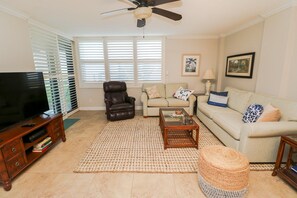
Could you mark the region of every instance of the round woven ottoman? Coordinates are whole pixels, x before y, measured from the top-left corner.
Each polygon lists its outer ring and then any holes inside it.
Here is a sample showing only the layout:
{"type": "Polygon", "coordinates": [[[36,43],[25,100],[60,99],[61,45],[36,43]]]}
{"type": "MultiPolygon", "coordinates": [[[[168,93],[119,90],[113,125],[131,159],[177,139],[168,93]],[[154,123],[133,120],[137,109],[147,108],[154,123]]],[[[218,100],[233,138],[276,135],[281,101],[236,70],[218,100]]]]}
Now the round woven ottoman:
{"type": "Polygon", "coordinates": [[[200,187],[204,194],[208,197],[243,197],[247,191],[248,187],[249,171],[249,163],[248,159],[237,151],[233,149],[223,146],[213,145],[215,146],[207,146],[201,149],[200,152],[198,162],[198,182],[200,187]]]}

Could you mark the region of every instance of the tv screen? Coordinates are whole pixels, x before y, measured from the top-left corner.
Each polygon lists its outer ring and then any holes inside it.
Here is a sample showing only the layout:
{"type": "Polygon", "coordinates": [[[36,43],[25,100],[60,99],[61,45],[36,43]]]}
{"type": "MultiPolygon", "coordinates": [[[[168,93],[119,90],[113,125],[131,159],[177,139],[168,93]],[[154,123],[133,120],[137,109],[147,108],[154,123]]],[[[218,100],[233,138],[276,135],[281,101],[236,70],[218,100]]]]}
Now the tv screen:
{"type": "Polygon", "coordinates": [[[33,117],[42,113],[49,110],[49,107],[46,92],[43,76],[42,72],[17,72],[13,73],[0,73],[0,131],[2,131],[9,126],[33,117]]]}

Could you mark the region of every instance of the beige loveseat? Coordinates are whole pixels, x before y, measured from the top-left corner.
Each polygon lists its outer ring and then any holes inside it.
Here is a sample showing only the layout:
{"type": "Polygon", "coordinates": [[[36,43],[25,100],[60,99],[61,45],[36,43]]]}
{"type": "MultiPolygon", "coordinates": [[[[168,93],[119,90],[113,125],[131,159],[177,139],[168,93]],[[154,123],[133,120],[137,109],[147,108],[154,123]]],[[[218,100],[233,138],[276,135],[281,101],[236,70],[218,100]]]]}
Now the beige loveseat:
{"type": "Polygon", "coordinates": [[[189,115],[193,115],[193,111],[195,100],[196,102],[196,97],[192,95],[191,94],[187,101],[185,101],[178,99],[174,98],[173,95],[176,91],[178,88],[182,87],[185,89],[189,88],[187,83],[165,83],[167,84],[159,83],[144,83],[142,87],[142,90],[141,101],[143,105],[143,115],[144,117],[151,116],[158,116],[159,114],[159,108],[172,107],[181,107],[185,109],[188,113],[189,115]],[[149,98],[146,92],[146,88],[154,86],[155,84],[161,96],[161,98],[157,98],[149,99],[149,98]]]}
{"type": "Polygon", "coordinates": [[[241,152],[247,156],[250,162],[275,162],[281,135],[288,135],[297,134],[297,102],[276,98],[269,96],[228,87],[224,90],[228,92],[228,106],[227,108],[210,105],[207,104],[208,97],[204,96],[198,97],[197,112],[198,117],[212,132],[215,135],[227,146],[235,149],[241,152]],[[264,105],[270,104],[280,109],[281,114],[281,118],[279,122],[266,122],[244,123],[242,120],[243,115],[249,105],[254,103],[264,105]]]}

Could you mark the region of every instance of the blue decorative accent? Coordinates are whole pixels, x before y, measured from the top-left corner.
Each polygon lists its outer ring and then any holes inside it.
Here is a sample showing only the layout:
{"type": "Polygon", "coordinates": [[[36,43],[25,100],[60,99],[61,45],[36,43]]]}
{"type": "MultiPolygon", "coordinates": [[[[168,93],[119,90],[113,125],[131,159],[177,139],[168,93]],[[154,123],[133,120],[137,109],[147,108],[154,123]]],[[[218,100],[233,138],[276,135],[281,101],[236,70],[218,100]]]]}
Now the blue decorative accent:
{"type": "Polygon", "coordinates": [[[227,107],[228,98],[227,96],[228,92],[211,92],[207,102],[210,106],[211,105],[222,107],[227,107]]]}
{"type": "Polygon", "coordinates": [[[251,104],[247,109],[243,116],[243,117],[242,121],[246,123],[252,123],[256,122],[259,117],[260,117],[264,110],[263,106],[259,104],[251,104]]]}
{"type": "Polygon", "coordinates": [[[228,91],[224,92],[220,92],[210,91],[211,94],[213,94],[221,96],[228,96],[228,91]]]}

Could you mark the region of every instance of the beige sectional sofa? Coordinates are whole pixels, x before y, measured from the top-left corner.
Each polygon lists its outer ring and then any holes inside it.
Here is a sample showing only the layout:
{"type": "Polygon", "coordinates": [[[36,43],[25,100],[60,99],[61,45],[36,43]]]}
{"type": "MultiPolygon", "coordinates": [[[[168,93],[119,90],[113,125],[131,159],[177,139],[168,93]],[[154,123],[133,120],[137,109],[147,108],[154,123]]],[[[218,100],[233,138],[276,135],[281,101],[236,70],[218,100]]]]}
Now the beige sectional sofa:
{"type": "Polygon", "coordinates": [[[142,90],[141,101],[143,105],[143,115],[144,117],[151,116],[158,116],[159,114],[159,108],[172,107],[181,107],[185,109],[189,114],[189,115],[193,115],[194,103],[195,105],[196,97],[192,95],[191,94],[187,101],[185,101],[178,99],[174,98],[173,95],[176,91],[178,88],[182,87],[185,89],[189,88],[187,83],[165,83],[167,84],[161,83],[144,83],[142,87],[142,90]],[[149,99],[149,98],[146,92],[146,88],[154,86],[155,85],[156,85],[161,96],[161,98],[157,98],[149,99]]]}
{"type": "Polygon", "coordinates": [[[198,96],[197,113],[198,117],[212,132],[215,135],[227,146],[235,149],[241,152],[247,156],[250,162],[275,162],[281,135],[297,135],[297,102],[276,98],[269,96],[251,92],[236,89],[230,87],[226,87],[225,91],[228,91],[228,106],[227,108],[210,105],[207,104],[208,96],[198,96]],[[281,114],[281,118],[279,122],[266,122],[244,123],[242,120],[243,115],[249,105],[256,103],[264,106],[270,104],[280,109],[281,114]]]}

